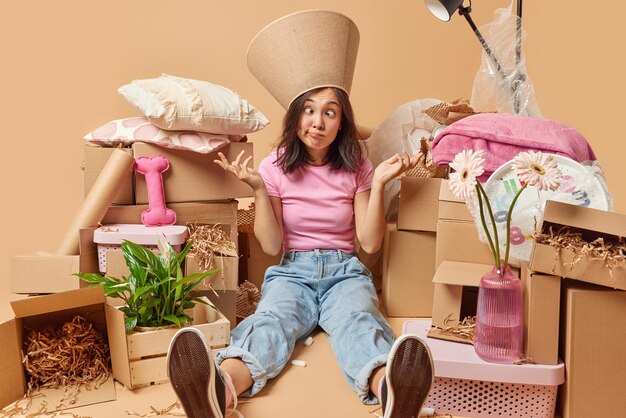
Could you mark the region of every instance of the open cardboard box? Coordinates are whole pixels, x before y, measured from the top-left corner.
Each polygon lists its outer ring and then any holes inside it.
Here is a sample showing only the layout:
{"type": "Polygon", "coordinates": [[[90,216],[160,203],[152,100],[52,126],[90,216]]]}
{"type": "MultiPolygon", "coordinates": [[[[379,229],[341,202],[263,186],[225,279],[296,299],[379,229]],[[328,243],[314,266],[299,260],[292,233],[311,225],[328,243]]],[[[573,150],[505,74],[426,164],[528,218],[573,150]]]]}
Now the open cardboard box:
{"type": "MultiPolygon", "coordinates": [[[[626,290],[626,261],[611,271],[602,259],[585,256],[573,264],[575,253],[568,249],[560,249],[544,244],[539,244],[535,242],[532,249],[529,263],[531,270],[619,289],[626,290]]],[[[589,242],[601,237],[606,241],[616,242],[621,237],[626,237],[626,215],[578,206],[550,200],[546,203],[540,230],[545,233],[550,227],[569,226],[573,231],[581,232],[583,239],[589,242]]]]}
{"type": "Polygon", "coordinates": [[[475,316],[479,285],[481,277],[493,269],[493,265],[450,261],[442,261],[438,267],[433,278],[434,290],[432,316],[432,325],[440,328],[455,327],[467,316],[475,316]]]}
{"type": "MultiPolygon", "coordinates": [[[[0,369],[2,377],[0,381],[0,406],[4,406],[20,399],[25,395],[27,388],[27,376],[22,362],[23,358],[23,344],[29,329],[40,330],[50,327],[57,327],[79,315],[87,320],[107,339],[107,332],[104,307],[105,303],[105,298],[101,287],[91,287],[49,295],[26,298],[10,302],[16,317],[0,325],[0,369]]],[[[96,390],[81,390],[77,398],[77,402],[71,405],[64,404],[65,409],[113,400],[116,398],[112,374],[109,379],[96,390]]],[[[29,410],[32,413],[40,410],[43,401],[47,402],[47,412],[58,410],[58,406],[64,397],[64,388],[58,389],[44,389],[40,391],[45,397],[35,398],[29,410]]]]}
{"type": "Polygon", "coordinates": [[[79,272],[98,273],[97,247],[93,242],[94,228],[80,230],[79,247],[80,255],[54,255],[45,253],[29,255],[20,255],[11,257],[11,292],[19,294],[42,294],[63,292],[78,289],[88,285],[72,274],[79,272]]]}
{"type": "MultiPolygon", "coordinates": [[[[450,261],[443,261],[436,270],[433,280],[434,284],[434,291],[432,317],[432,325],[440,328],[455,327],[467,316],[475,316],[478,296],[478,289],[482,276],[493,270],[493,265],[450,261]]],[[[512,268],[512,271],[519,276],[519,269],[512,268]]]]}
{"type": "Polygon", "coordinates": [[[437,178],[426,178],[404,177],[401,180],[401,186],[399,200],[397,229],[402,230],[425,231],[435,232],[437,227],[437,220],[439,204],[439,193],[442,180],[437,178]]]}

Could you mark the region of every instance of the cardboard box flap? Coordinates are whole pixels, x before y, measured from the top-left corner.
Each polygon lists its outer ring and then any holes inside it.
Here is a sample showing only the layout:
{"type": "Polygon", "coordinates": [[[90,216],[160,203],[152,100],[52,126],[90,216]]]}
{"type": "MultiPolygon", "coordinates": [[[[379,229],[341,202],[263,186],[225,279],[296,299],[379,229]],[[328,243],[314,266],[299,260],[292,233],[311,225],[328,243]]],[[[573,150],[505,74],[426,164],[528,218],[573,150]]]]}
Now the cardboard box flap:
{"type": "Polygon", "coordinates": [[[493,265],[472,263],[449,261],[442,261],[437,269],[433,278],[434,283],[446,284],[464,286],[478,286],[480,282],[481,277],[493,269],[493,265]]]}
{"type": "Polygon", "coordinates": [[[460,199],[456,198],[453,193],[450,189],[448,180],[442,180],[440,184],[439,193],[439,200],[442,201],[456,202],[465,204],[465,201],[460,199]]]}
{"type": "Polygon", "coordinates": [[[58,311],[66,310],[88,305],[92,305],[105,302],[104,292],[101,286],[91,287],[54,294],[41,296],[37,296],[10,302],[16,317],[20,318],[58,311]]]}
{"type": "Polygon", "coordinates": [[[550,223],[569,226],[616,236],[626,237],[626,215],[622,214],[584,207],[556,201],[548,200],[545,207],[543,219],[543,224],[550,223]]]}
{"type": "Polygon", "coordinates": [[[21,359],[21,346],[20,342],[21,338],[17,326],[16,320],[10,320],[0,325],[0,341],[3,341],[0,345],[0,375],[3,379],[0,379],[0,407],[3,407],[21,398],[25,393],[25,386],[19,382],[24,382],[24,368],[21,359]]]}

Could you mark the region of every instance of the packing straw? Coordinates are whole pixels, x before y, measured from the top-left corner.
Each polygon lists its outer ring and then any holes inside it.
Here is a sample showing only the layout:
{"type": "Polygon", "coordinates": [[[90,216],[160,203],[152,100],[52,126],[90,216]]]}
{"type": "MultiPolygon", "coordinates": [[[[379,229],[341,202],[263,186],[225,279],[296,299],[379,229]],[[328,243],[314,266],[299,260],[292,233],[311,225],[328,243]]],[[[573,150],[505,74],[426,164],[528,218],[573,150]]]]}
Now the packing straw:
{"type": "Polygon", "coordinates": [[[118,149],[116,149],[111,155],[108,160],[84,201],[78,213],[74,218],[61,244],[56,251],[56,255],[79,255],[79,230],[91,227],[96,227],[103,218],[116,196],[124,181],[130,173],[134,162],[134,158],[128,154],[118,149]]]}

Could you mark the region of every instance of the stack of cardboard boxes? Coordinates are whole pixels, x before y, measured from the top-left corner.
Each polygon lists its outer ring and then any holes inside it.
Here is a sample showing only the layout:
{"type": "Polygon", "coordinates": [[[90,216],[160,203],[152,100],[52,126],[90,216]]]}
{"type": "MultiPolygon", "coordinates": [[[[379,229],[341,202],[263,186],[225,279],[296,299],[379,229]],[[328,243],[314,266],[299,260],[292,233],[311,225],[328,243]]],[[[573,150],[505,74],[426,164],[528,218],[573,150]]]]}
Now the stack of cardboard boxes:
{"type": "Polygon", "coordinates": [[[442,180],[438,191],[437,236],[435,258],[436,272],[433,278],[434,286],[434,303],[432,313],[433,325],[442,328],[453,327],[466,317],[475,315],[479,281],[482,275],[491,270],[493,263],[493,258],[488,246],[479,240],[475,222],[464,201],[456,199],[449,189],[447,180],[442,180]]]}
{"type": "Polygon", "coordinates": [[[441,179],[403,177],[401,181],[401,191],[399,201],[397,223],[388,224],[383,250],[382,283],[382,302],[387,315],[391,317],[427,317],[431,314],[433,303],[433,288],[432,279],[435,269],[435,255],[438,197],[441,179]]]}
{"type": "MultiPolygon", "coordinates": [[[[15,386],[14,381],[24,380],[21,349],[26,333],[24,328],[41,329],[51,326],[58,326],[78,314],[92,320],[111,345],[114,377],[130,388],[166,380],[164,361],[168,343],[174,330],[165,330],[165,337],[151,333],[141,345],[150,348],[149,360],[144,361],[145,354],[137,354],[139,345],[130,343],[124,329],[123,318],[118,322],[110,313],[119,314],[114,300],[105,300],[101,287],[90,288],[73,273],[82,272],[99,273],[97,244],[93,243],[95,225],[69,233],[79,235],[77,254],[63,255],[41,254],[17,256],[11,258],[11,288],[14,293],[42,296],[12,302],[16,319],[0,325],[0,333],[5,343],[1,357],[11,378],[6,380],[0,399],[3,405],[16,400],[25,390],[24,384],[15,386]],[[120,373],[121,366],[126,366],[127,373],[120,373]]],[[[163,186],[166,206],[176,212],[176,225],[205,225],[218,226],[237,247],[237,198],[251,196],[253,191],[249,187],[213,163],[216,155],[169,149],[137,142],[131,147],[120,149],[132,157],[164,155],[170,163],[169,169],[162,174],[163,186]]],[[[198,315],[194,315],[194,324],[202,328],[212,346],[222,346],[227,344],[230,328],[235,325],[236,289],[238,278],[238,261],[236,256],[217,256],[211,269],[218,268],[219,272],[209,277],[197,293],[209,298],[219,310],[203,310],[206,305],[197,305],[198,315]]],[[[103,205],[101,224],[141,224],[141,213],[149,208],[145,177],[133,171],[119,187],[111,206],[103,205]]],[[[84,184],[85,196],[100,182],[106,166],[117,149],[85,145],[84,184]]],[[[119,276],[129,273],[119,249],[109,249],[106,254],[106,275],[119,276]]],[[[115,398],[112,384],[104,389],[82,394],[79,404],[87,404],[115,398]]],[[[251,143],[233,143],[221,150],[230,161],[242,151],[251,156],[254,148],[251,143]]],[[[184,262],[185,274],[190,274],[203,268],[189,255],[184,262]]],[[[51,403],[47,410],[54,410],[51,403]]]]}
{"type": "MultiPolygon", "coordinates": [[[[517,271],[522,281],[524,298],[524,355],[529,362],[554,367],[564,363],[567,381],[559,387],[558,408],[564,418],[577,418],[593,416],[621,416],[626,408],[626,400],[622,395],[626,389],[626,365],[619,359],[626,344],[626,332],[620,321],[626,314],[626,268],[622,251],[621,261],[609,268],[605,259],[567,249],[558,249],[547,244],[534,243],[529,263],[522,262],[517,271]]],[[[488,246],[479,240],[476,225],[465,203],[454,198],[445,180],[402,178],[397,226],[390,223],[385,242],[382,298],[388,316],[432,316],[432,324],[441,328],[454,327],[465,317],[475,315],[480,277],[493,268],[493,259],[488,246]],[[433,267],[428,266],[428,249],[434,244],[433,267]],[[421,308],[432,303],[432,311],[424,312],[421,308]],[[433,222],[433,210],[437,218],[433,222]]],[[[606,242],[623,243],[626,235],[626,216],[548,200],[541,226],[542,232],[557,231],[562,225],[582,234],[587,243],[600,238],[606,242]]]]}
{"type": "MultiPolygon", "coordinates": [[[[216,154],[202,154],[186,151],[164,148],[154,145],[139,142],[133,144],[132,148],[125,150],[135,158],[162,155],[166,157],[171,167],[163,173],[163,188],[167,207],[175,211],[177,216],[176,225],[217,225],[236,246],[238,241],[237,226],[237,198],[252,196],[251,188],[222,169],[213,162],[216,154]]],[[[231,321],[231,326],[236,326],[236,289],[238,281],[238,257],[217,255],[213,266],[205,267],[209,269],[221,269],[197,288],[198,293],[209,298],[224,315],[231,321]]],[[[145,176],[135,172],[121,190],[115,205],[111,206],[101,223],[108,224],[141,223],[141,213],[148,208],[148,198],[145,176]]],[[[85,150],[85,193],[89,191],[94,174],[101,169],[112,149],[86,145],[85,150]]],[[[127,272],[120,250],[109,250],[107,256],[107,274],[118,274],[127,272]]],[[[252,143],[232,143],[222,150],[230,162],[242,151],[247,155],[252,155],[253,147],[252,143]]],[[[192,255],[187,255],[185,262],[185,274],[192,274],[206,269],[192,255]]]]}
{"type": "MultiPolygon", "coordinates": [[[[578,249],[578,255],[571,249],[558,248],[546,244],[534,243],[529,264],[530,270],[567,278],[561,283],[560,314],[560,324],[551,331],[550,338],[554,338],[553,332],[559,332],[559,354],[565,365],[567,381],[559,388],[558,403],[563,418],[570,418],[623,416],[626,409],[626,399],[623,395],[626,390],[626,364],[620,359],[626,345],[626,329],[622,322],[626,315],[626,272],[623,249],[620,262],[609,268],[605,259],[581,253],[582,248],[578,249]]],[[[567,227],[573,232],[579,232],[585,241],[590,242],[601,238],[605,243],[623,243],[626,236],[626,215],[597,210],[548,200],[544,211],[541,232],[548,233],[567,227]]],[[[538,292],[531,297],[539,297],[542,304],[553,303],[554,297],[548,300],[538,292]]],[[[535,316],[534,322],[544,321],[535,316]]],[[[536,281],[533,275],[531,282],[536,281]]]]}

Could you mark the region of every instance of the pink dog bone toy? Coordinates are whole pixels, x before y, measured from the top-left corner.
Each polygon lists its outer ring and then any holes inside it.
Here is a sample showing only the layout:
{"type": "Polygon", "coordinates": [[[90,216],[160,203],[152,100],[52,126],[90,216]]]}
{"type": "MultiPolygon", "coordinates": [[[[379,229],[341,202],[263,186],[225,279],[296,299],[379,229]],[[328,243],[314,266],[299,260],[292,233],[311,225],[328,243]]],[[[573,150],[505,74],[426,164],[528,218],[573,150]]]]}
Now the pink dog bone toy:
{"type": "Polygon", "coordinates": [[[169,162],[164,156],[158,155],[150,157],[142,157],[136,158],[134,163],[136,171],[145,175],[149,206],[149,208],[142,213],[141,220],[144,225],[149,226],[174,225],[176,221],[176,214],[173,210],[166,207],[162,175],[170,166],[169,162]]]}

